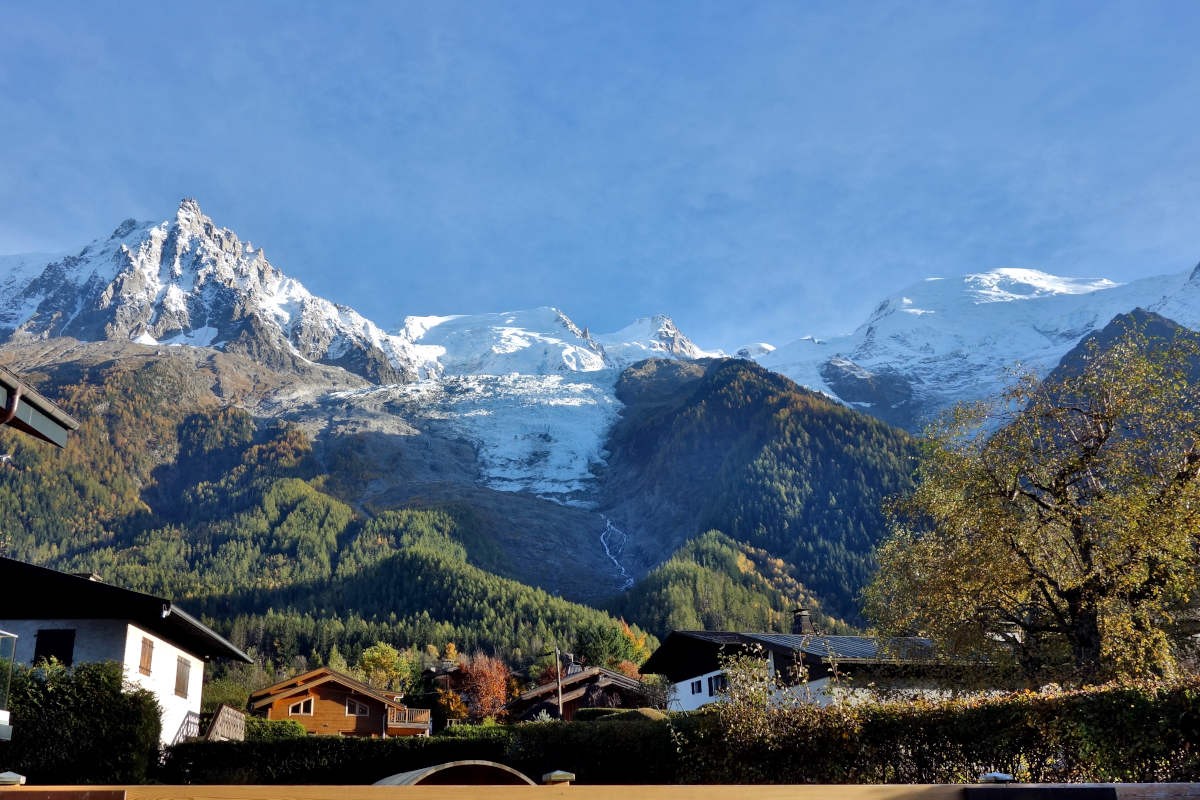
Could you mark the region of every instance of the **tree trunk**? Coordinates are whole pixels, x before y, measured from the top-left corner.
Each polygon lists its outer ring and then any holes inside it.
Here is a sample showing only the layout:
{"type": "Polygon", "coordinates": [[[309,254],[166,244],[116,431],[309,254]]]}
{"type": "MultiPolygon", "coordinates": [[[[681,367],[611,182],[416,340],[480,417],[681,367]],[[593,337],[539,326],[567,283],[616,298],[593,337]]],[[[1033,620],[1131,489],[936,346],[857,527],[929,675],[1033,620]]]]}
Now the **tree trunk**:
{"type": "Polygon", "coordinates": [[[1069,634],[1076,673],[1081,681],[1087,682],[1099,679],[1101,674],[1101,640],[1098,609],[1090,604],[1073,610],[1073,621],[1069,634]]]}

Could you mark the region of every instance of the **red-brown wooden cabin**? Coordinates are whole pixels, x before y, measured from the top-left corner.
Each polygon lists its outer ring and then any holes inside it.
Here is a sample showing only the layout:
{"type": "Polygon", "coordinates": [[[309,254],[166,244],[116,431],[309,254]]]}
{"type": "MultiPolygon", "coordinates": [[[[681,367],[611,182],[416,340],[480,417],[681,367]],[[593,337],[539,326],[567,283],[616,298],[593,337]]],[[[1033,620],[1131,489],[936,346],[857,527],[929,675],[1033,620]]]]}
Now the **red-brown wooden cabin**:
{"type": "Polygon", "coordinates": [[[322,667],[285,680],[255,692],[249,696],[250,713],[270,719],[290,719],[301,723],[310,734],[389,737],[396,736],[429,735],[431,728],[431,714],[429,709],[410,708],[401,703],[398,697],[380,691],[344,674],[322,667]]]}

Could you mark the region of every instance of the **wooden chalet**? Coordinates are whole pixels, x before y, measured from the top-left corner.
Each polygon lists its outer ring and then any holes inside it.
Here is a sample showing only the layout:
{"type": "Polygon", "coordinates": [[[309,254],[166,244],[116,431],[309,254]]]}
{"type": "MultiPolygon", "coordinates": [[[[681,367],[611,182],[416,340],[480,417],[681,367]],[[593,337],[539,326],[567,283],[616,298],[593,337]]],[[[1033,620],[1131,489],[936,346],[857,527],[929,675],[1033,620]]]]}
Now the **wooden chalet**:
{"type": "Polygon", "coordinates": [[[250,694],[248,703],[252,714],[270,719],[290,719],[301,723],[310,734],[383,737],[427,735],[431,732],[431,713],[429,709],[409,708],[402,703],[399,697],[376,689],[344,674],[323,667],[287,679],[250,694]]]}
{"type": "MultiPolygon", "coordinates": [[[[563,675],[561,682],[562,700],[562,719],[571,721],[577,709],[594,707],[617,708],[635,708],[646,706],[649,701],[649,693],[642,683],[621,673],[599,667],[589,667],[563,675]]],[[[511,719],[524,720],[532,719],[544,711],[552,717],[558,718],[558,703],[559,681],[552,680],[525,692],[509,703],[508,709],[511,719]]]]}

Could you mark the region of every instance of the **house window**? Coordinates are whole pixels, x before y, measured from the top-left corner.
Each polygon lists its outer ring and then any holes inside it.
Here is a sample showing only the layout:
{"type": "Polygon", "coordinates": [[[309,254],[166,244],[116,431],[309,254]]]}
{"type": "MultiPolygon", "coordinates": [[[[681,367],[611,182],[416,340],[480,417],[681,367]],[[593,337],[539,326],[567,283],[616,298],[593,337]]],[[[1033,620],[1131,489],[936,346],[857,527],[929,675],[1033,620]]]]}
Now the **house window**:
{"type": "Polygon", "coordinates": [[[354,698],[346,698],[346,716],[369,716],[370,711],[367,705],[354,698]]]}
{"type": "Polygon", "coordinates": [[[76,633],[75,629],[39,629],[36,635],[34,662],[46,660],[53,658],[65,666],[71,666],[73,662],[73,652],[76,633]]]}
{"type": "Polygon", "coordinates": [[[723,673],[708,677],[707,682],[707,694],[711,697],[717,696],[723,693],[727,687],[726,677],[723,673]]]}
{"type": "Polygon", "coordinates": [[[154,642],[147,637],[143,637],[141,643],[141,648],[139,668],[140,673],[144,675],[151,675],[151,670],[154,642]]]}
{"type": "Polygon", "coordinates": [[[289,705],[289,715],[313,715],[313,698],[310,697],[306,699],[289,705]]]}
{"type": "Polygon", "coordinates": [[[188,697],[191,663],[186,657],[179,656],[177,660],[177,668],[175,686],[175,694],[180,697],[188,697]]]}
{"type": "Polygon", "coordinates": [[[702,682],[699,678],[690,682],[690,690],[693,695],[701,693],[702,689],[702,682]]]}

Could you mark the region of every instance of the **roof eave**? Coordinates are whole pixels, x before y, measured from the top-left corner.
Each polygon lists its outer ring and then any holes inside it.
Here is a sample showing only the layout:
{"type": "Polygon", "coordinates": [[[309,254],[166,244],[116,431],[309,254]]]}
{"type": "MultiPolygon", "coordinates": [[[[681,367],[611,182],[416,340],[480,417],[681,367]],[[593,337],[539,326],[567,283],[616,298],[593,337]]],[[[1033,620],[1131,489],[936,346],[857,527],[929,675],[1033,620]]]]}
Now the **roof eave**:
{"type": "Polygon", "coordinates": [[[184,622],[198,637],[211,645],[210,655],[218,656],[245,663],[253,663],[253,659],[226,639],[214,631],[206,625],[179,607],[168,604],[164,610],[164,617],[175,616],[184,622]]]}
{"type": "Polygon", "coordinates": [[[8,369],[0,366],[0,390],[3,394],[0,409],[10,409],[15,402],[16,407],[8,424],[28,434],[59,447],[65,447],[68,432],[75,430],[79,427],[79,423],[51,401],[23,382],[8,369]]]}
{"type": "Polygon", "coordinates": [[[251,708],[256,709],[268,706],[282,698],[298,694],[302,692],[308,693],[315,687],[332,682],[342,686],[352,692],[375,700],[387,706],[398,708],[406,708],[404,704],[395,700],[372,687],[343,674],[320,668],[298,677],[312,676],[310,679],[296,682],[295,678],[266,687],[250,694],[249,699],[251,708]]]}

